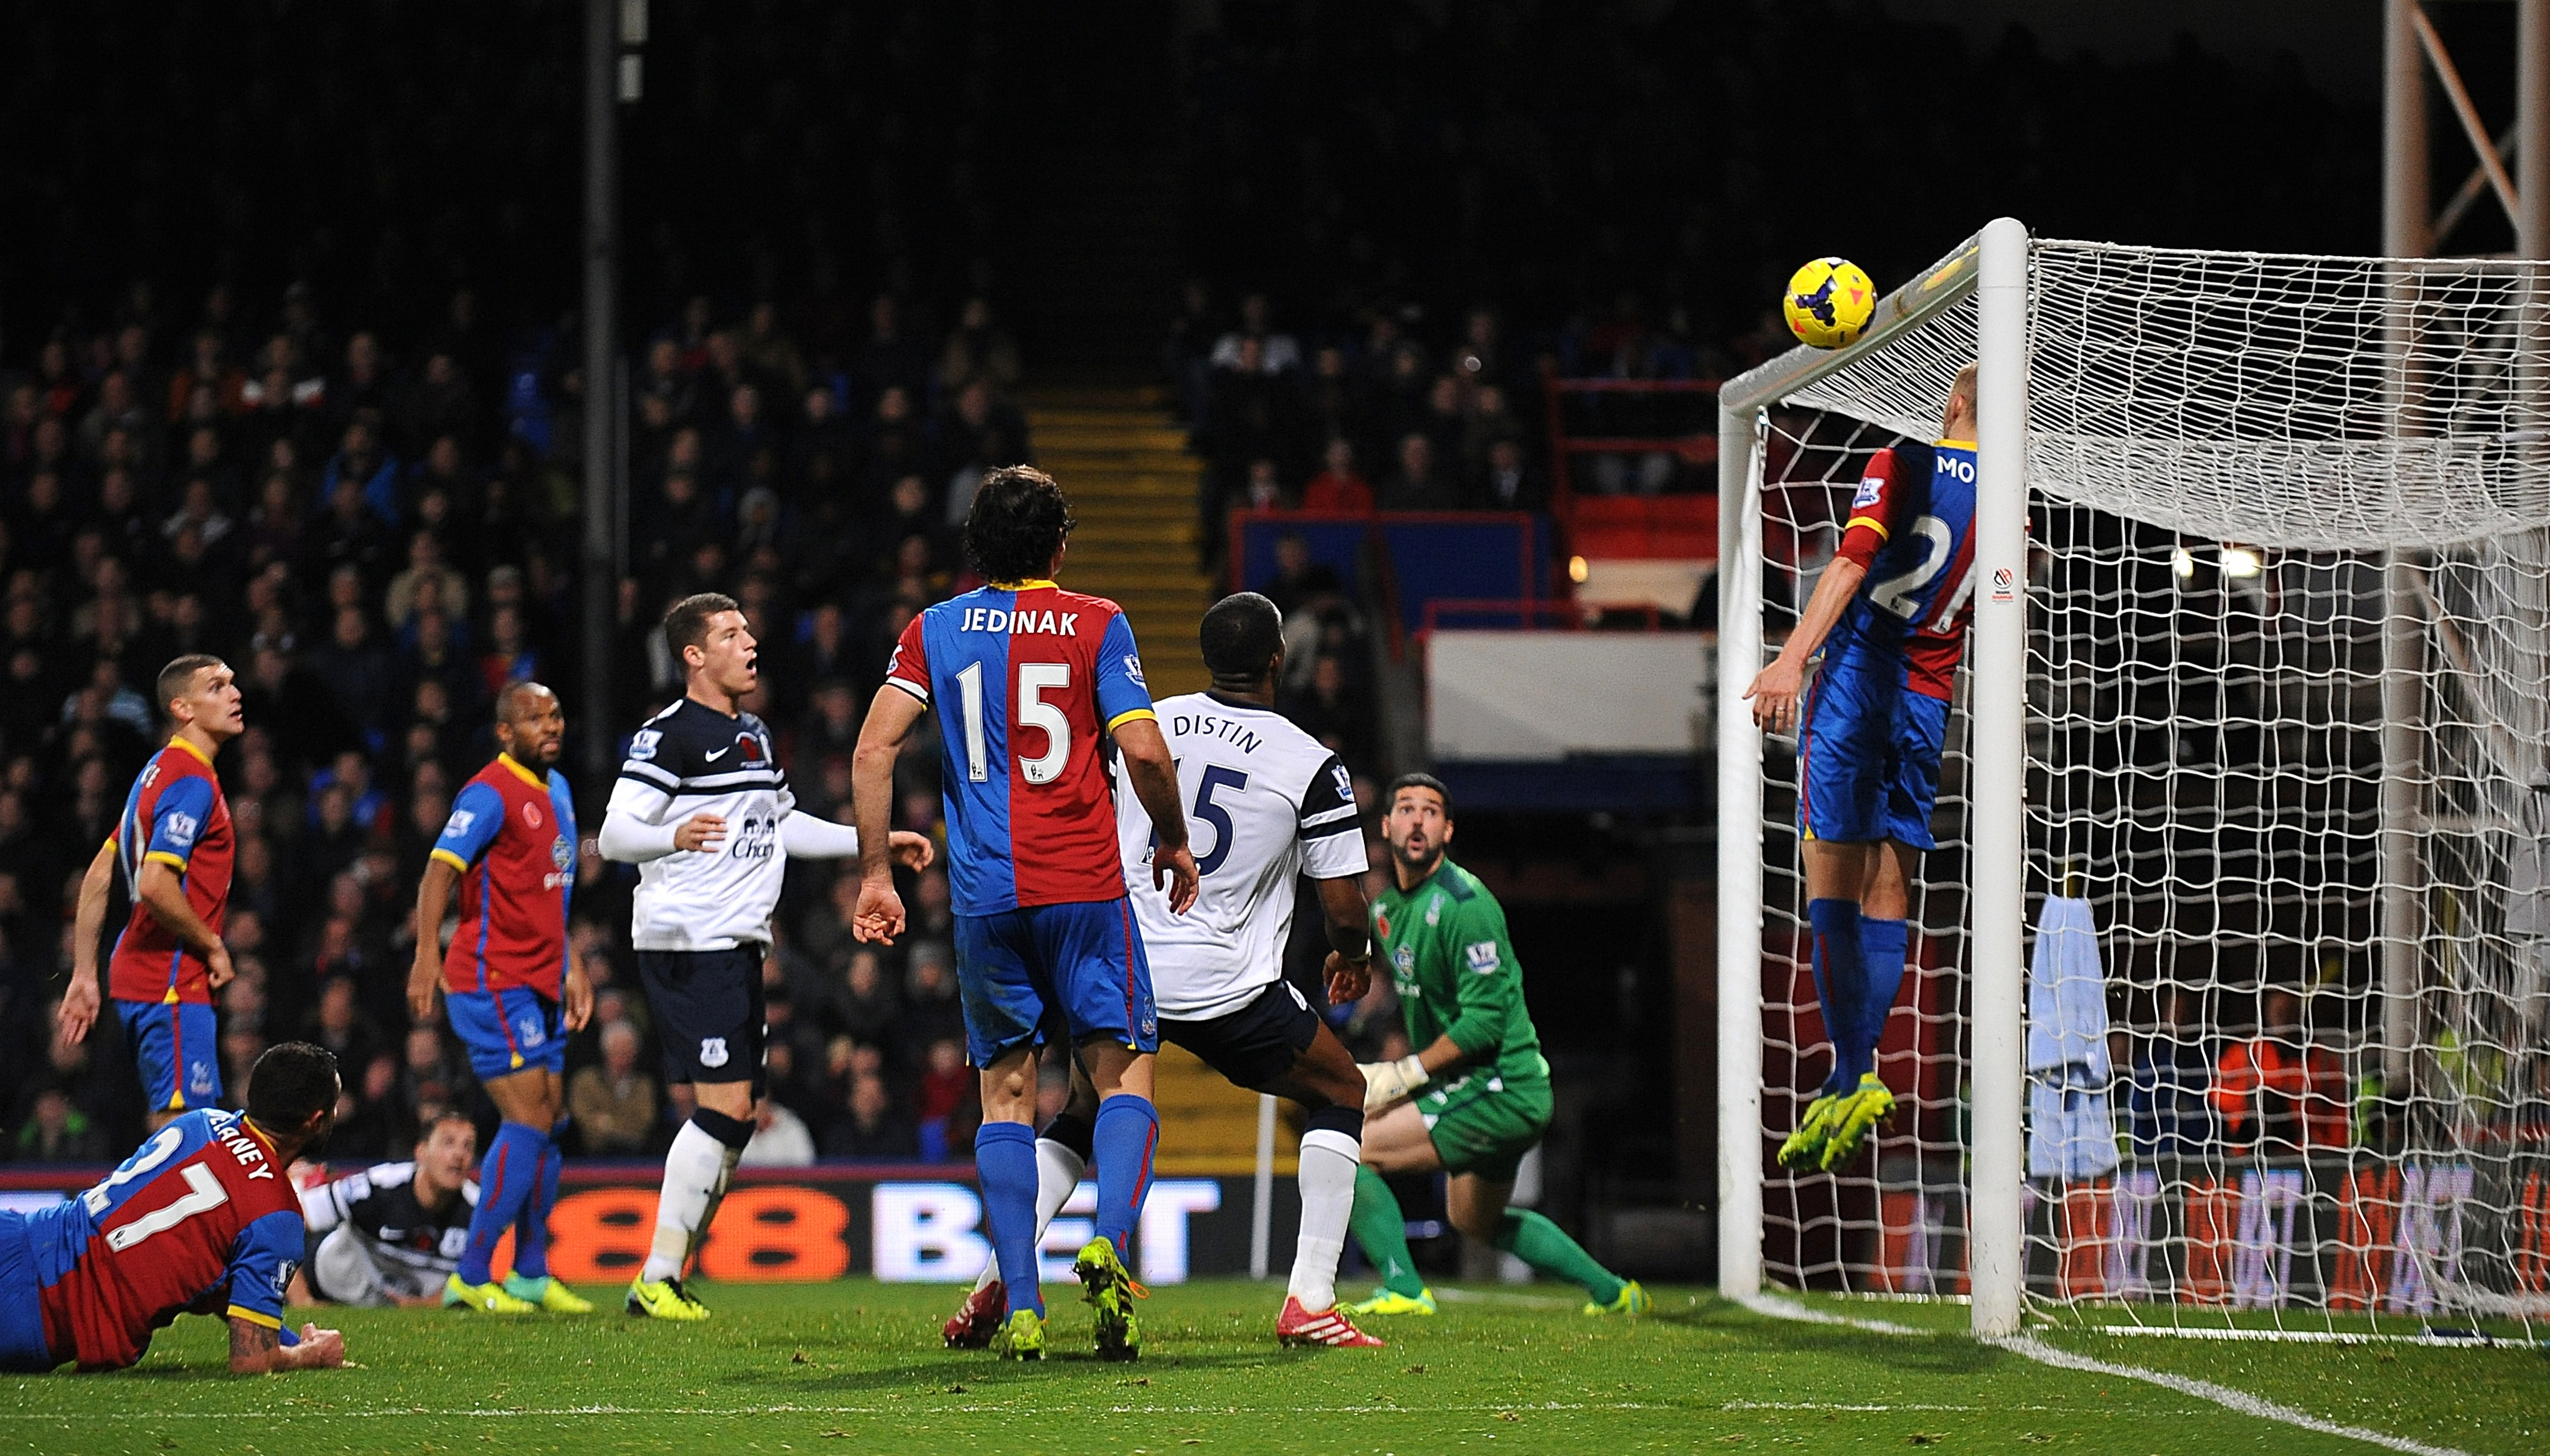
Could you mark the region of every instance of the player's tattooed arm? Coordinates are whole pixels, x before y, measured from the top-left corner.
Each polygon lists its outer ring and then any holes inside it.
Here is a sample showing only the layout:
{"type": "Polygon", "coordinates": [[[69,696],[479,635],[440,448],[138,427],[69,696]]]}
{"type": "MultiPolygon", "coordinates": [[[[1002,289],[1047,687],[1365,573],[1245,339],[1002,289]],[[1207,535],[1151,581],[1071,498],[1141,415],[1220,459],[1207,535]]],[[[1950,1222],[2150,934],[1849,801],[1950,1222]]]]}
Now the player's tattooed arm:
{"type": "Polygon", "coordinates": [[[343,1333],[311,1323],[303,1325],[298,1345],[283,1346],[278,1328],[234,1314],[227,1319],[230,1329],[230,1368],[233,1374],[258,1374],[297,1369],[336,1368],[345,1363],[343,1333]]]}

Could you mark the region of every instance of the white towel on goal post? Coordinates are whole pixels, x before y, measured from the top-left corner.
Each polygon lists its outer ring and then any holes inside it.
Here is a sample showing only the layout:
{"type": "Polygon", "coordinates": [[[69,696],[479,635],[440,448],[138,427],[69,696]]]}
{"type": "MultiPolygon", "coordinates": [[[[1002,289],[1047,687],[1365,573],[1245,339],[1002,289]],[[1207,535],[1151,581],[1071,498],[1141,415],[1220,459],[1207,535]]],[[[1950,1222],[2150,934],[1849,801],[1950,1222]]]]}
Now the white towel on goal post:
{"type": "Polygon", "coordinates": [[[2029,973],[2027,1062],[2030,1090],[2029,1173],[2032,1177],[2082,1181],[2113,1173],[2119,1161],[2108,1090],[2112,1071],[2107,1043],[2109,1020],[2095,918],[2087,900],[2048,896],[2042,904],[2029,973]]]}

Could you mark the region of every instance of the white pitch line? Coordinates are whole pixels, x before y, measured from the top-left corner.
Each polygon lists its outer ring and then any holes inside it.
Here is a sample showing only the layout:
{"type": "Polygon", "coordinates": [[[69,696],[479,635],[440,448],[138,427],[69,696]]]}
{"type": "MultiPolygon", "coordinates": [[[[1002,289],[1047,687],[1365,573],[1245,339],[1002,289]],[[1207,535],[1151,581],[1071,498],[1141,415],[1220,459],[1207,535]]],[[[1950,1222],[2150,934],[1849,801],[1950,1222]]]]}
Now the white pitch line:
{"type": "Polygon", "coordinates": [[[2149,1336],[2222,1341],[2276,1343],[2315,1343],[2348,1345],[2403,1344],[2441,1349],[2502,1350],[2527,1348],[2527,1342],[2506,1340],[2484,1335],[2458,1337],[2426,1332],[2410,1334],[2322,1330],[2265,1330],[2225,1327],[2109,1324],[2082,1327],[2082,1332],[2120,1337],[2149,1336]]]}
{"type": "Polygon", "coordinates": [[[2053,1368],[2140,1381],[2216,1404],[2234,1411],[2321,1433],[2348,1438],[2415,1456],[2472,1456],[2458,1448],[2435,1445],[2371,1429],[2328,1421],[2307,1412],[2225,1386],[2170,1373],[2105,1361],[2048,1346],[2032,1336],[2020,1335],[1989,1342],[2053,1368]]]}
{"type": "MultiPolygon", "coordinates": [[[[2305,1411],[2212,1382],[2096,1359],[2049,1346],[2032,1336],[2024,1335],[1986,1342],[2052,1368],[2139,1381],[2209,1402],[2235,1412],[2324,1434],[2352,1439],[2413,1456],[2474,1456],[2469,1452],[2322,1419],[2305,1411]]],[[[1745,1308],[1768,1316],[1818,1324],[1838,1325],[1891,1334],[1931,1334],[1936,1332],[1883,1321],[1834,1314],[1761,1293],[1736,1301],[1745,1308]]]]}
{"type": "MultiPolygon", "coordinates": [[[[0,1411],[0,1421],[50,1422],[265,1419],[286,1420],[416,1418],[555,1418],[614,1416],[734,1418],[768,1415],[843,1415],[910,1416],[916,1413],[1007,1413],[1016,1403],[951,1406],[902,1405],[879,1407],[774,1405],[739,1407],[654,1407],[603,1405],[556,1407],[396,1407],[340,1410],[307,1408],[174,1411],[40,1412],[0,1411]]],[[[1294,1414],[1369,1414],[1418,1409],[1458,1413],[1497,1413],[1687,1411],[1690,1406],[1634,1402],[1601,1403],[1515,1403],[1450,1406],[1428,1403],[1422,1406],[1385,1402],[1335,1406],[1240,1407],[1228,1404],[1181,1406],[1087,1405],[1032,1402],[1037,1410],[1061,1412],[1088,1410],[1111,1414],[1185,1415],[1260,1412],[1294,1414]]],[[[1036,1393],[1022,1392],[1023,1402],[1036,1393]]]]}

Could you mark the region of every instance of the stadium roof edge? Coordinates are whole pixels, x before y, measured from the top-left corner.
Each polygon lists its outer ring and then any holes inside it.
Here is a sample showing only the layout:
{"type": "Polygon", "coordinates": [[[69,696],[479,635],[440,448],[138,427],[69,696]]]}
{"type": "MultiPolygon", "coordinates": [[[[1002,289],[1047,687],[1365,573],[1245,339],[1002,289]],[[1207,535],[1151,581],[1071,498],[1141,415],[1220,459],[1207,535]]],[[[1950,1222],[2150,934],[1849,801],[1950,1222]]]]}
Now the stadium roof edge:
{"type": "Polygon", "coordinates": [[[1869,330],[1851,346],[1828,350],[1800,345],[1732,379],[1719,388],[1719,406],[1726,411],[1748,411],[1785,396],[1886,344],[1895,336],[1915,326],[1967,296],[1976,287],[1982,234],[1979,230],[1918,276],[1879,300],[1869,330]]]}

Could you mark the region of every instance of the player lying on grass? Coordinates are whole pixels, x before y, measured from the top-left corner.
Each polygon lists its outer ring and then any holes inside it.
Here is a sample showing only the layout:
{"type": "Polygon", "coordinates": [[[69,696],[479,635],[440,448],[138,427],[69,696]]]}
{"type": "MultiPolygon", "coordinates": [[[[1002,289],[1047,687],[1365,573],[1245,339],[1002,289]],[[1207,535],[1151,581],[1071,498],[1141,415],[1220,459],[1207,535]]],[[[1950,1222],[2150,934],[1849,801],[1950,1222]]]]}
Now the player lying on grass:
{"type": "Polygon", "coordinates": [[[308,1323],[293,1340],[281,1328],[285,1293],[304,1250],[304,1222],[287,1170],[295,1160],[320,1154],[335,1124],[341,1089],[334,1054],[313,1044],[291,1042],[267,1049],[251,1067],[245,1115],[212,1109],[182,1114],[155,1132],[109,1177],[77,1197],[31,1213],[0,1211],[0,1370],[37,1373],[73,1361],[83,1370],[122,1369],[138,1362],[155,1331],[183,1312],[223,1315],[230,1325],[230,1369],[241,1374],[342,1365],[343,1335],[308,1323]]]}
{"type": "Polygon", "coordinates": [[[495,734],[501,752],[458,793],[425,869],[417,900],[415,955],[406,992],[417,1024],[432,1025],[438,983],[445,995],[449,1021],[502,1119],[481,1170],[481,1195],[471,1213],[466,1248],[442,1288],[443,1304],[495,1313],[591,1313],[593,1306],[547,1275],[548,1216],[557,1199],[562,1160],[564,1051],[567,1035],[584,1027],[594,995],[566,934],[578,847],[571,790],[554,766],[562,751],[564,715],[551,689],[527,681],[508,684],[497,697],[495,734]],[[492,1279],[491,1262],[498,1242],[509,1229],[516,1235],[512,1270],[500,1285],[492,1279]],[[460,893],[457,926],[446,951],[440,941],[443,912],[456,883],[460,893]]]}
{"type": "Polygon", "coordinates": [[[456,1111],[439,1114],[416,1142],[410,1162],[384,1162],[310,1189],[300,1200],[308,1240],[307,1262],[289,1291],[295,1306],[325,1302],[362,1307],[441,1306],[445,1286],[465,1250],[471,1215],[481,1192],[467,1174],[475,1161],[476,1129],[471,1119],[456,1111]]]}
{"type": "MultiPolygon", "coordinates": [[[[1292,1099],[1308,1114],[1297,1169],[1303,1209],[1297,1251],[1275,1333],[1285,1344],[1379,1347],[1335,1309],[1334,1279],[1353,1204],[1366,1086],[1348,1051],[1281,971],[1300,874],[1316,881],[1337,958],[1326,994],[1335,1005],[1358,1000],[1368,987],[1369,938],[1360,877],[1367,867],[1350,773],[1335,755],[1273,710],[1284,657],[1281,614],[1267,597],[1245,592],[1224,599],[1204,615],[1200,637],[1213,688],[1155,705],[1185,802],[1215,835],[1198,860],[1201,889],[1194,910],[1180,917],[1151,882],[1154,830],[1129,784],[1117,794],[1120,851],[1151,970],[1161,1037],[1193,1052],[1236,1086],[1292,1099]]],[[[1038,1136],[1035,1246],[1084,1174],[1098,1095],[1075,1061],[1071,1102],[1038,1136]]],[[[1007,1311],[998,1258],[989,1261],[963,1309],[941,1330],[948,1347],[986,1345],[1007,1311]]]]}
{"type": "Polygon", "coordinates": [[[1357,1173],[1352,1228],[1365,1256],[1383,1276],[1383,1287],[1352,1312],[1434,1314],[1435,1299],[1416,1272],[1406,1238],[1404,1214],[1383,1177],[1446,1171],[1447,1215],[1461,1232],[1520,1259],[1539,1273],[1580,1285],[1589,1296],[1586,1313],[1644,1313],[1651,1303],[1639,1284],[1611,1274],[1545,1215],[1508,1207],[1520,1161],[1540,1139],[1553,1111],[1548,1070],[1522,997],[1520,972],[1498,902],[1477,879],[1446,857],[1454,829],[1449,790],[1430,775],[1406,773],[1389,786],[1384,830],[1392,855],[1392,879],[1371,909],[1376,947],[1389,961],[1414,1055],[1362,1067],[1368,1083],[1361,1166],[1357,1173]]]}
{"type": "Polygon", "coordinates": [[[1074,1259],[1102,1359],[1136,1359],[1140,1341],[1130,1303],[1142,1293],[1122,1261],[1147,1188],[1159,1124],[1150,1101],[1158,1028],[1148,964],[1128,893],[1104,745],[1110,737],[1160,844],[1150,873],[1175,915],[1187,913],[1198,892],[1176,773],[1148,695],[1130,625],[1115,603],[1057,587],[1073,518],[1056,482],[1030,466],[995,469],[977,489],[963,531],[967,554],[990,584],[925,610],[906,627],[863,727],[853,759],[854,806],[862,835],[862,880],[852,931],[863,942],[891,941],[906,920],[883,849],[901,744],[929,708],[937,708],[959,979],[970,1060],[980,1071],[984,1115],[974,1147],[992,1241],[1004,1271],[1009,1315],[994,1342],[1007,1356],[1040,1359],[1046,1339],[1035,1250],[1038,1170],[1033,1132],[1037,1066],[1049,1019],[1059,1020],[1102,1095],[1090,1133],[1099,1189],[1093,1236],[1074,1259]]]}
{"type": "Polygon", "coordinates": [[[1839,545],[1779,656],[1748,687],[1756,725],[1772,732],[1798,728],[1800,829],[1812,934],[1812,967],[1834,1061],[1828,1078],[1778,1155],[1785,1166],[1835,1169],[1857,1153],[1872,1128],[1891,1115],[1895,1099],[1875,1069],[1875,1053],[1906,969],[1909,888],[1920,851],[1934,846],[1929,826],[1954,680],[1972,614],[1976,369],[1969,364],[1955,380],[1935,444],[1899,443],[1873,457],[1855,495],[1839,545]],[[1820,647],[1823,656],[1812,688],[1805,687],[1806,667],[1820,647]]]}

